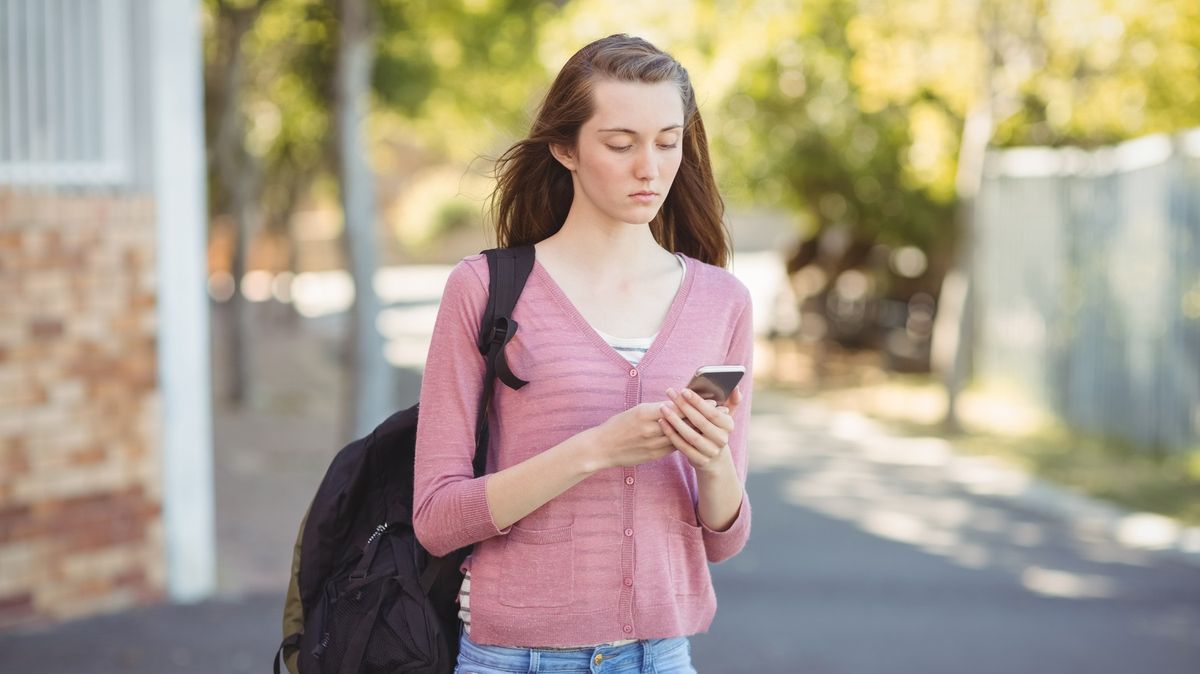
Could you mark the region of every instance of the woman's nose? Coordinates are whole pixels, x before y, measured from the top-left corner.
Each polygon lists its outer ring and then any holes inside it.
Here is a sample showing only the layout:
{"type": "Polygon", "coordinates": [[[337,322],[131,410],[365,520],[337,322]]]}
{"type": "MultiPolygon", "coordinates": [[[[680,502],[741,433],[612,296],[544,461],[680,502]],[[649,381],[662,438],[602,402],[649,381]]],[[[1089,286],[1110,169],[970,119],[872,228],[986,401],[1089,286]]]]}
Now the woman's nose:
{"type": "Polygon", "coordinates": [[[651,147],[639,151],[635,161],[634,169],[636,178],[640,180],[651,180],[657,177],[658,173],[657,167],[657,163],[653,148],[651,147]]]}

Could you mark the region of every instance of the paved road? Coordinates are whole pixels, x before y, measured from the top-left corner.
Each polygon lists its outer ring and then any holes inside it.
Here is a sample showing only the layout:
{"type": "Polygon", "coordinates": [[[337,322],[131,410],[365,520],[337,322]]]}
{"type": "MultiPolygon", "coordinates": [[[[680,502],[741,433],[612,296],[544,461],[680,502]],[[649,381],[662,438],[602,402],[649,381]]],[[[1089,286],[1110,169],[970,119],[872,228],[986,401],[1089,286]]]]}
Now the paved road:
{"type": "Polygon", "coordinates": [[[808,674],[932,673],[1200,673],[1200,567],[1124,549],[1100,538],[1087,527],[1050,518],[992,492],[1003,492],[1005,475],[992,473],[985,463],[958,460],[938,441],[897,440],[858,416],[833,414],[807,403],[760,397],[754,431],[757,448],[749,484],[754,506],[753,535],[743,554],[713,568],[720,608],[710,633],[693,638],[694,659],[700,672],[792,672],[808,674]]]}
{"type": "MultiPolygon", "coordinates": [[[[861,417],[827,411],[814,403],[761,392],[756,399],[750,488],[754,509],[752,539],[743,554],[713,568],[720,608],[710,632],[693,637],[694,662],[702,673],[783,672],[802,674],[963,673],[1195,674],[1200,671],[1200,567],[1121,548],[1087,526],[1047,516],[1005,495],[1012,479],[981,461],[958,458],[940,440],[898,439],[861,417]]],[[[74,622],[48,630],[0,633],[0,672],[18,674],[66,673],[263,672],[279,638],[279,611],[291,536],[336,438],[327,399],[303,393],[330,389],[337,381],[328,371],[294,372],[286,367],[300,348],[312,361],[313,343],[272,335],[259,366],[287,373],[257,395],[249,413],[218,412],[217,480],[222,599],[191,606],[163,605],[74,622]]],[[[419,381],[413,372],[402,373],[401,401],[412,399],[419,381]]]]}

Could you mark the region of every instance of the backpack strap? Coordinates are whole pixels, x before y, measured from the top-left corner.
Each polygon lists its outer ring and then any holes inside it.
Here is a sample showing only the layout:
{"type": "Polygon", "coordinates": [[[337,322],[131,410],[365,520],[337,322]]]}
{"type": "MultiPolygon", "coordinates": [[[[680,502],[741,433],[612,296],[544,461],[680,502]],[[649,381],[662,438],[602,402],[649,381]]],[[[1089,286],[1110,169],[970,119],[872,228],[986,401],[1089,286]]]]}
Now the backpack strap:
{"type": "MultiPolygon", "coordinates": [[[[479,477],[485,473],[488,442],[488,413],[497,376],[514,391],[528,383],[515,376],[509,367],[504,352],[505,345],[515,336],[518,326],[511,315],[533,268],[535,253],[533,244],[511,248],[499,248],[482,251],[489,263],[489,289],[488,300],[481,322],[477,346],[485,358],[485,371],[475,435],[476,450],[473,462],[474,476],[479,477]]],[[[427,595],[446,569],[457,566],[465,556],[466,548],[442,557],[430,557],[419,581],[422,589],[427,595]]]]}
{"type": "Polygon", "coordinates": [[[503,346],[516,332],[516,325],[511,316],[534,264],[535,254],[532,244],[513,248],[499,248],[486,250],[482,252],[487,257],[489,265],[489,289],[488,302],[482,319],[477,343],[480,353],[486,356],[495,345],[499,344],[501,349],[497,365],[497,373],[505,384],[516,390],[526,383],[512,373],[503,354],[503,346]]]}
{"type": "Polygon", "coordinates": [[[293,633],[283,639],[279,648],[276,653],[274,661],[273,670],[273,674],[280,674],[280,667],[281,657],[286,657],[284,654],[285,649],[297,649],[299,645],[301,633],[293,633]]]}
{"type": "Polygon", "coordinates": [[[494,382],[497,377],[515,391],[528,383],[515,375],[509,367],[504,348],[517,332],[518,325],[511,315],[533,267],[535,256],[533,244],[511,248],[499,248],[482,251],[489,263],[489,289],[488,302],[482,318],[477,346],[485,358],[485,371],[475,435],[476,449],[473,465],[476,478],[485,473],[488,433],[488,412],[494,391],[494,382]]]}

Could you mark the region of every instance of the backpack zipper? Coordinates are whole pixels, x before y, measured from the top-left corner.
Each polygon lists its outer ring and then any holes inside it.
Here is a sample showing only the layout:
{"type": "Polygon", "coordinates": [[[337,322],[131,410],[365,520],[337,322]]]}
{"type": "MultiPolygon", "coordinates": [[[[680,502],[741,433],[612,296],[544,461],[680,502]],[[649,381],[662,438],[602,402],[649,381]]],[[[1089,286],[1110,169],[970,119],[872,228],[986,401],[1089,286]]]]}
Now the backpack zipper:
{"type": "Polygon", "coordinates": [[[369,546],[383,533],[387,530],[388,526],[385,522],[385,524],[381,524],[376,527],[374,532],[369,538],[364,547],[369,546]]]}
{"type": "Polygon", "coordinates": [[[358,565],[350,575],[350,579],[353,581],[361,579],[365,577],[374,558],[377,550],[374,544],[384,532],[388,531],[388,524],[384,523],[376,526],[375,530],[368,539],[363,547],[363,555],[358,565]]]}
{"type": "Polygon", "coordinates": [[[313,656],[318,659],[320,659],[328,646],[330,641],[330,632],[325,632],[321,640],[313,651],[313,656]]]}

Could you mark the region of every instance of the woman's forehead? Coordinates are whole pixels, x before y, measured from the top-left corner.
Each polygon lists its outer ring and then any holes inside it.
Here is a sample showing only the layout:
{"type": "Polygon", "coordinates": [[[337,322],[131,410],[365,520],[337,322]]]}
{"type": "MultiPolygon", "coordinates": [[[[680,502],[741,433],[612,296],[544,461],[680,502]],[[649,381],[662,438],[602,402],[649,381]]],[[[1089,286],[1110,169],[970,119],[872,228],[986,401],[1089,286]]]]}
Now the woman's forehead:
{"type": "Polygon", "coordinates": [[[677,86],[669,81],[650,84],[646,83],[603,80],[593,86],[594,113],[586,125],[600,131],[614,131],[653,135],[683,124],[683,102],[677,86]]]}

